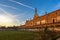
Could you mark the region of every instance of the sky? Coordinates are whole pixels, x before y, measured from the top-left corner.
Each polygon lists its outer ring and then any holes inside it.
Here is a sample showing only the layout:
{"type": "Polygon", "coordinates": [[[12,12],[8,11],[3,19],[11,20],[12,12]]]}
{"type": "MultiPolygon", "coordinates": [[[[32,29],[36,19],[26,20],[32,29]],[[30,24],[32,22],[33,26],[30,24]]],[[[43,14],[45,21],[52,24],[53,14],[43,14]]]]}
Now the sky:
{"type": "Polygon", "coordinates": [[[39,16],[45,15],[45,12],[49,13],[54,11],[60,9],[60,0],[0,0],[0,25],[7,25],[5,26],[9,25],[7,26],[16,25],[20,25],[25,24],[25,21],[29,19],[32,19],[34,15],[34,9],[37,8],[39,16]],[[7,20],[7,21],[6,22],[6,20],[7,20]]]}

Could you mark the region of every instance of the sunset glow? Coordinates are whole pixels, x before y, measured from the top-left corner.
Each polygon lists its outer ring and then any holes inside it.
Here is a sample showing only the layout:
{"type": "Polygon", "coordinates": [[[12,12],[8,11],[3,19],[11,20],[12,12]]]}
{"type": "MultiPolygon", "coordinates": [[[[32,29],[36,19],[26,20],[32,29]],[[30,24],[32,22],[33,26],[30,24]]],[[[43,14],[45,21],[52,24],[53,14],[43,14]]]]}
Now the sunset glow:
{"type": "Polygon", "coordinates": [[[7,26],[13,25],[13,19],[8,16],[4,15],[0,15],[0,25],[4,26],[2,25],[7,26]]]}
{"type": "MultiPolygon", "coordinates": [[[[18,25],[18,26],[26,24],[25,23],[25,21],[31,18],[32,19],[34,14],[34,10],[36,7],[39,15],[39,16],[46,15],[44,14],[49,13],[56,10],[60,9],[60,0],[59,1],[55,0],[46,0],[48,1],[44,0],[45,1],[41,0],[37,1],[39,0],[30,0],[24,1],[26,0],[22,1],[24,0],[0,0],[0,25],[3,26],[1,25],[7,26],[18,25]],[[31,2],[30,3],[30,1],[31,1],[31,2]]],[[[45,23],[45,20],[41,20],[42,24],[45,23]]],[[[57,17],[58,22],[60,17],[57,17]]],[[[37,22],[37,24],[40,24],[40,22],[37,22]]]]}

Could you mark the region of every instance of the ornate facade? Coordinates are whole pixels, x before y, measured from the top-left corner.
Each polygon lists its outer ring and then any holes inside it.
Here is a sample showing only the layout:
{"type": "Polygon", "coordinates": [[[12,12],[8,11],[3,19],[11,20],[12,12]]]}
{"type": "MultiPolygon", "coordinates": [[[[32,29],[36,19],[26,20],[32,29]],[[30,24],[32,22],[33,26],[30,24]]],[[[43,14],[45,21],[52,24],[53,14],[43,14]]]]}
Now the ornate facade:
{"type": "MultiPolygon", "coordinates": [[[[50,13],[46,13],[45,15],[41,16],[38,15],[37,10],[38,9],[35,9],[35,13],[33,19],[31,20],[27,20],[25,24],[26,28],[27,27],[38,25],[42,26],[41,25],[43,26],[44,25],[46,24],[51,26],[54,22],[55,23],[60,22],[60,10],[57,10],[50,13]]],[[[60,25],[60,24],[54,24],[56,25],[60,25]]]]}

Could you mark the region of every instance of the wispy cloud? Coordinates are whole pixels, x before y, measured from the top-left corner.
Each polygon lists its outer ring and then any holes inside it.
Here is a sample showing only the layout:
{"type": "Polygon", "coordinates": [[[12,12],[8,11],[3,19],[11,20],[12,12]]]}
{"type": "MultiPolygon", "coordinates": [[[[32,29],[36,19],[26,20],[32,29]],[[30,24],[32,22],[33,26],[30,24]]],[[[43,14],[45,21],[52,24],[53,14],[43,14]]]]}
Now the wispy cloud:
{"type": "Polygon", "coordinates": [[[0,4],[0,6],[7,7],[14,9],[18,9],[17,8],[10,6],[2,4],[0,4]]]}
{"type": "Polygon", "coordinates": [[[10,17],[16,20],[17,21],[16,25],[18,23],[19,25],[20,21],[20,20],[15,17],[17,16],[14,16],[7,12],[2,8],[0,8],[0,10],[4,12],[4,14],[5,14],[10,17]]]}
{"type": "Polygon", "coordinates": [[[52,7],[53,10],[57,10],[60,9],[60,3],[57,4],[52,7]]]}
{"type": "Polygon", "coordinates": [[[29,8],[34,9],[33,7],[23,4],[23,3],[12,0],[10,0],[8,1],[14,2],[18,4],[29,8]]]}
{"type": "Polygon", "coordinates": [[[60,3],[57,4],[57,6],[56,4],[54,8],[56,9],[60,9],[60,3]]]}

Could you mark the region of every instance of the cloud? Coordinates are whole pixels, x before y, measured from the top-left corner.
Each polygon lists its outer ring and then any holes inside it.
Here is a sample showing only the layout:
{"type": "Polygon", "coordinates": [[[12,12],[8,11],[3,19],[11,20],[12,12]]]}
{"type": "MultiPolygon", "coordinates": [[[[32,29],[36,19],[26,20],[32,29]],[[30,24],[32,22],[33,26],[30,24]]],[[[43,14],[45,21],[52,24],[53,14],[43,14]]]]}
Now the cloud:
{"type": "Polygon", "coordinates": [[[14,2],[18,4],[29,8],[34,9],[33,7],[23,4],[23,3],[12,0],[10,0],[8,1],[14,2]]]}
{"type": "Polygon", "coordinates": [[[10,8],[17,9],[17,8],[10,6],[2,4],[0,4],[0,6],[9,7],[10,8]]]}
{"type": "Polygon", "coordinates": [[[0,8],[0,10],[4,12],[4,14],[5,14],[16,21],[17,22],[16,25],[17,23],[20,24],[20,20],[15,17],[17,16],[14,16],[7,12],[2,8],[0,8]]]}
{"type": "Polygon", "coordinates": [[[55,7],[54,5],[52,9],[56,10],[59,9],[60,9],[60,3],[56,4],[55,7]]]}

